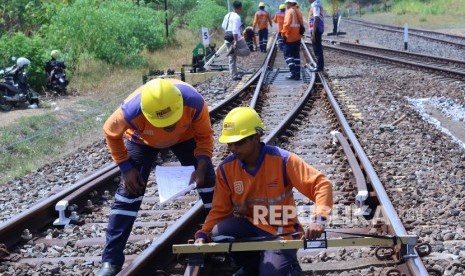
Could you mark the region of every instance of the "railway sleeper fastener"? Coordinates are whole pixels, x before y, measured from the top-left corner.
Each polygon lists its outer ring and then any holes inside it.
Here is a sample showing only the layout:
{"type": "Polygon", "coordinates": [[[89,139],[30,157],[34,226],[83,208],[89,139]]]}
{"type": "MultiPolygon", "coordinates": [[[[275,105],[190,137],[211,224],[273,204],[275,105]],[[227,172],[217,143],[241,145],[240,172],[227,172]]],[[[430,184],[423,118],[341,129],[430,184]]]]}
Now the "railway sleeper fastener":
{"type": "Polygon", "coordinates": [[[394,269],[388,269],[390,270],[386,271],[385,275],[388,276],[399,276],[406,275],[404,274],[398,269],[396,268],[392,268],[394,269]]]}
{"type": "Polygon", "coordinates": [[[425,242],[421,243],[420,243],[415,247],[417,251],[419,256],[422,257],[427,256],[432,252],[432,248],[430,244],[425,242]]]}
{"type": "Polygon", "coordinates": [[[65,212],[65,211],[69,204],[67,200],[61,200],[56,204],[55,209],[59,214],[59,216],[53,223],[54,226],[62,226],[67,225],[70,223],[71,219],[66,217],[65,212]]]}
{"type": "Polygon", "coordinates": [[[395,254],[394,248],[390,247],[378,247],[375,252],[375,255],[378,260],[387,260],[392,258],[395,254]]]}

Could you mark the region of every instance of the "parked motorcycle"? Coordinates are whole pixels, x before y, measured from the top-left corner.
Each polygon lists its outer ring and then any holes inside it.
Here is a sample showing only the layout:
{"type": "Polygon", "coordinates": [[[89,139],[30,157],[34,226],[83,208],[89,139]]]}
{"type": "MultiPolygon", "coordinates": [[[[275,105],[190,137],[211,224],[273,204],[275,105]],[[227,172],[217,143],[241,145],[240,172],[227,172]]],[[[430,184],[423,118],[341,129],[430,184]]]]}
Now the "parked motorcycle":
{"type": "Polygon", "coordinates": [[[50,68],[51,68],[49,76],[47,78],[47,88],[57,94],[65,95],[67,93],[66,88],[69,82],[66,78],[65,67],[66,69],[66,67],[63,61],[54,61],[54,62],[50,64],[50,68]]]}
{"type": "Polygon", "coordinates": [[[20,79],[17,83],[14,81],[13,74],[14,67],[9,67],[4,70],[0,70],[0,109],[4,111],[9,111],[16,106],[24,104],[28,102],[31,108],[37,108],[39,104],[39,99],[38,95],[29,85],[27,78],[26,72],[23,71],[20,79]]]}

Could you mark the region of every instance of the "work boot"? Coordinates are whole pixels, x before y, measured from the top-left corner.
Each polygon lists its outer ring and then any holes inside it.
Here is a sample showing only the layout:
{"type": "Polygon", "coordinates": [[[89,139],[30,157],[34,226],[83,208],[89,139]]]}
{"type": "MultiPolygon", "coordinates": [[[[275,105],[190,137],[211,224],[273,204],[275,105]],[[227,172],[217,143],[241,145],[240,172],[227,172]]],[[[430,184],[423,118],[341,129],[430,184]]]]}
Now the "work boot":
{"type": "Polygon", "coordinates": [[[96,275],[97,276],[113,276],[119,273],[120,272],[122,267],[117,265],[112,265],[111,263],[107,262],[103,262],[101,268],[96,275]]]}

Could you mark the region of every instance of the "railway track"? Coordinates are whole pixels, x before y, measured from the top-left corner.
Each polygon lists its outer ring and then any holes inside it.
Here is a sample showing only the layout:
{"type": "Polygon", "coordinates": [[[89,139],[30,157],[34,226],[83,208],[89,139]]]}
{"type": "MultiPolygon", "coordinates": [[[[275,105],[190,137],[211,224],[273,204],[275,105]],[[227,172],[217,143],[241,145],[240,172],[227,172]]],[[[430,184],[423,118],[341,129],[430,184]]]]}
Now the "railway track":
{"type": "MultiPolygon", "coordinates": [[[[315,85],[316,75],[302,70],[302,81],[286,80],[284,76],[289,74],[282,55],[272,47],[264,65],[247,79],[243,80],[243,86],[235,91],[226,99],[210,110],[216,140],[221,128],[221,119],[233,106],[250,105],[260,112],[269,133],[265,139],[267,143],[276,144],[295,152],[328,175],[335,185],[336,202],[335,211],[343,214],[347,206],[368,206],[374,210],[380,205],[389,213],[389,225],[377,223],[376,228],[367,226],[343,228],[346,222],[335,223],[330,226],[356,235],[367,233],[382,235],[387,234],[401,236],[407,233],[401,224],[374,171],[337,105],[322,73],[318,74],[319,84],[315,85]],[[344,150],[332,142],[333,138],[343,145],[344,150]],[[330,134],[336,129],[339,133],[330,134]]],[[[101,260],[99,254],[104,245],[104,235],[105,219],[113,192],[119,179],[118,169],[113,165],[109,165],[70,188],[18,215],[0,225],[0,241],[5,244],[4,251],[17,252],[1,258],[12,263],[12,269],[18,264],[34,266],[44,263],[57,267],[59,272],[67,264],[79,271],[92,272],[92,267],[101,260]],[[66,213],[75,212],[74,224],[65,226],[61,230],[49,226],[57,217],[56,208],[58,201],[66,213]],[[34,252],[43,252],[42,257],[32,257],[34,252]]],[[[193,232],[204,219],[201,203],[197,202],[194,194],[188,195],[162,208],[158,203],[156,183],[148,182],[148,189],[126,251],[127,263],[120,275],[181,273],[186,267],[177,263],[171,247],[175,243],[183,243],[193,236],[193,232]],[[147,228],[154,235],[145,235],[147,228]]],[[[426,275],[426,269],[418,257],[405,260],[401,259],[368,260],[364,265],[347,267],[347,263],[341,262],[338,271],[358,269],[368,266],[378,266],[399,269],[389,273],[405,271],[411,275],[426,275]],[[400,260],[407,261],[401,265],[400,260]]],[[[299,251],[304,271],[328,271],[315,265],[314,253],[299,251]]],[[[302,221],[307,221],[310,203],[296,192],[295,197],[299,202],[302,221]]],[[[217,164],[227,153],[222,145],[215,144],[213,163],[217,164]]],[[[227,257],[212,258],[213,264],[228,262],[227,257]]],[[[392,253],[400,257],[405,248],[399,245],[392,253]]],[[[302,56],[306,56],[307,62],[312,62],[304,43],[302,56]]],[[[333,238],[342,237],[335,232],[333,238]]],[[[232,272],[230,267],[223,272],[232,272]]],[[[168,158],[169,163],[176,161],[168,158]]]]}
{"type": "MultiPolygon", "coordinates": [[[[457,35],[447,34],[439,32],[428,30],[424,30],[412,28],[409,28],[408,31],[409,36],[412,36],[428,40],[450,45],[459,48],[465,48],[465,37],[457,35]]],[[[344,18],[344,20],[352,24],[356,24],[362,26],[374,29],[401,34],[404,33],[404,27],[400,27],[389,25],[370,22],[355,19],[351,18],[344,18]]]]}
{"type": "Polygon", "coordinates": [[[409,52],[358,44],[345,42],[337,42],[329,44],[325,44],[323,48],[331,50],[343,52],[345,54],[367,57],[371,59],[393,64],[407,68],[420,68],[420,69],[439,73],[444,76],[451,78],[463,79],[465,76],[465,62],[463,61],[452,59],[439,57],[431,55],[420,54],[409,52]]]}

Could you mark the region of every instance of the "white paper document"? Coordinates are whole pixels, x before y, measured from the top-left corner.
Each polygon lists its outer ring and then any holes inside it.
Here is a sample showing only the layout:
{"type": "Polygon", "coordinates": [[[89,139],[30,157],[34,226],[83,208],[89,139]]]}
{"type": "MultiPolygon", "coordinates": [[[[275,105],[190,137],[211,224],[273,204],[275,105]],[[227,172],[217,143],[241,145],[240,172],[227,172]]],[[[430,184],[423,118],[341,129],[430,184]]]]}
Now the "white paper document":
{"type": "Polygon", "coordinates": [[[194,166],[157,166],[155,170],[155,176],[158,187],[158,190],[161,204],[166,203],[179,197],[185,194],[196,187],[195,183],[189,185],[190,178],[195,169],[194,170],[194,166]]]}

